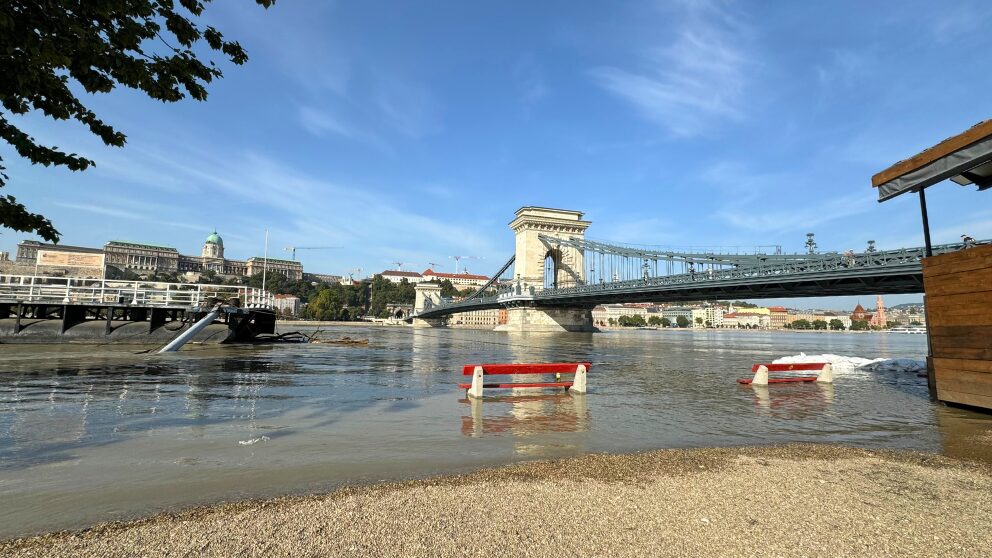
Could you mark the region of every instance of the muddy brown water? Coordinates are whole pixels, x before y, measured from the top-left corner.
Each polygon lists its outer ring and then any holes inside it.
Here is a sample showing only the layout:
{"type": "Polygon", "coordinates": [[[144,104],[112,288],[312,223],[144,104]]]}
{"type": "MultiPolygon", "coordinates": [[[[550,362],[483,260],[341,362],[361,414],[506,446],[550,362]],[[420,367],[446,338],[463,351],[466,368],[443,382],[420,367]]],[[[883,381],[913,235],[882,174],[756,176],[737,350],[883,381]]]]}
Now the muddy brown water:
{"type": "Polygon", "coordinates": [[[806,384],[754,389],[735,384],[755,363],[789,355],[827,353],[874,358],[922,357],[927,349],[924,335],[707,331],[630,331],[593,334],[521,335],[468,330],[324,327],[324,337],[369,339],[369,345],[192,346],[172,355],[135,354],[141,347],[0,345],[0,538],[89,525],[212,502],[326,490],[341,485],[460,472],[484,466],[597,452],[628,452],[660,448],[750,445],[795,442],[841,443],[860,447],[910,449],[992,461],[992,417],[930,402],[924,379],[907,372],[839,372],[832,386],[806,384]],[[457,387],[463,364],[479,362],[538,362],[591,360],[590,392],[583,396],[552,392],[498,392],[479,403],[469,402],[457,387]]]}

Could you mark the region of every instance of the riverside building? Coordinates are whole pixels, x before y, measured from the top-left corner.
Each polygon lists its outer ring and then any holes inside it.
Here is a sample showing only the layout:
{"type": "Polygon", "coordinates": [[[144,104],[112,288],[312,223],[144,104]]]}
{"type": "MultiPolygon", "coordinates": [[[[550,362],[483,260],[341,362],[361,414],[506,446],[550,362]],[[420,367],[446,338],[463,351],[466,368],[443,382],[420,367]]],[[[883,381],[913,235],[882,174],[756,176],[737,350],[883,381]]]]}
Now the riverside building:
{"type": "Polygon", "coordinates": [[[175,247],[122,240],[113,240],[106,243],[103,249],[59,245],[27,240],[18,244],[15,266],[4,266],[3,273],[52,275],[59,276],[97,278],[112,276],[128,271],[144,276],[159,274],[185,274],[190,278],[211,271],[223,278],[236,278],[249,277],[265,269],[271,273],[280,273],[292,280],[300,280],[304,276],[301,262],[256,256],[243,260],[226,259],[223,240],[215,230],[205,240],[199,256],[181,254],[175,247]]]}
{"type": "Polygon", "coordinates": [[[691,327],[696,328],[719,328],[723,326],[723,318],[725,311],[721,306],[708,305],[701,307],[693,308],[692,311],[691,327]]]}
{"type": "Polygon", "coordinates": [[[441,282],[448,279],[454,287],[459,288],[468,286],[483,287],[489,280],[489,276],[470,274],[466,271],[459,273],[446,273],[436,272],[431,269],[426,269],[421,275],[425,281],[430,281],[441,282]]]}
{"type": "Polygon", "coordinates": [[[505,310],[499,309],[488,309],[460,313],[452,315],[448,323],[449,326],[479,329],[491,329],[499,325],[506,323],[506,314],[505,310]]]}
{"type": "Polygon", "coordinates": [[[379,274],[382,278],[394,283],[400,283],[404,281],[413,284],[426,280],[424,276],[418,272],[397,270],[388,270],[382,272],[379,274]]]}
{"type": "Polygon", "coordinates": [[[780,306],[768,306],[770,321],[770,327],[773,329],[784,329],[787,324],[790,323],[790,318],[787,308],[780,306]]]}
{"type": "Polygon", "coordinates": [[[0,262],[0,273],[16,275],[44,275],[58,277],[97,279],[104,277],[105,255],[103,250],[85,247],[49,244],[36,241],[24,241],[18,245],[14,260],[6,259],[0,262]]]}

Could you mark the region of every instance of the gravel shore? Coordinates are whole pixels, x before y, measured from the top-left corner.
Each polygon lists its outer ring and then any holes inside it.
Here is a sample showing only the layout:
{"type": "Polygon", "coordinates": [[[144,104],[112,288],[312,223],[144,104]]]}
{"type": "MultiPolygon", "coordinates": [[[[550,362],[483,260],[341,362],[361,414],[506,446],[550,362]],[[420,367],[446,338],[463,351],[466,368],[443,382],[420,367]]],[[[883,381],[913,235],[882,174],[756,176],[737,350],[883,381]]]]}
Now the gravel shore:
{"type": "Polygon", "coordinates": [[[82,532],[57,533],[0,543],[0,556],[569,556],[992,556],[992,474],[988,467],[929,454],[868,451],[830,446],[791,445],[774,447],[668,450],[628,455],[592,455],[571,459],[527,463],[456,476],[342,489],[329,494],[204,507],[128,523],[104,524],[82,532]]]}

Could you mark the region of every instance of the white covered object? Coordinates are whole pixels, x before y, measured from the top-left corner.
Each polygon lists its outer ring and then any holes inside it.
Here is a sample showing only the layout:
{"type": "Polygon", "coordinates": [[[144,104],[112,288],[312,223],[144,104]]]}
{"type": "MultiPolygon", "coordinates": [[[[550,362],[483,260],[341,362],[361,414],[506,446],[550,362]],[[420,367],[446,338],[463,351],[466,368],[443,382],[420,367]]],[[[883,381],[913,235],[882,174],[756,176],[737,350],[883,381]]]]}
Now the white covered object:
{"type": "Polygon", "coordinates": [[[847,370],[857,370],[887,372],[916,372],[926,370],[926,361],[908,358],[888,359],[879,358],[875,359],[829,354],[807,355],[802,352],[798,355],[788,356],[774,360],[773,363],[782,363],[786,364],[799,363],[815,363],[824,362],[831,363],[835,371],[840,372],[847,370]]]}

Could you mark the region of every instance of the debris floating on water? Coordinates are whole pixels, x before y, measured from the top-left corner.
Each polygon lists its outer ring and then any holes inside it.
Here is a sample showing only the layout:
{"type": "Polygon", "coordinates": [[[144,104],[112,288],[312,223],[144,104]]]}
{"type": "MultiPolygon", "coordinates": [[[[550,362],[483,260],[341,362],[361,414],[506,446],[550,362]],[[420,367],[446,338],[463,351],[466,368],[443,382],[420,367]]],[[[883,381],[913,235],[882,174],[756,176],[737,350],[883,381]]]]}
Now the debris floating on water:
{"type": "Polygon", "coordinates": [[[338,339],[321,339],[311,338],[310,343],[327,344],[352,345],[369,345],[369,339],[353,339],[347,336],[345,336],[338,339]]]}
{"type": "Polygon", "coordinates": [[[267,436],[264,435],[257,438],[254,438],[247,440],[237,442],[241,445],[253,445],[260,442],[265,442],[271,439],[267,436]]]}
{"type": "Polygon", "coordinates": [[[926,370],[926,364],[924,360],[904,358],[887,359],[883,358],[871,359],[866,358],[831,354],[806,355],[804,352],[798,355],[788,356],[773,360],[775,364],[814,363],[827,362],[831,363],[836,371],[857,370],[879,372],[917,372],[926,370]]]}
{"type": "Polygon", "coordinates": [[[897,359],[883,359],[860,368],[878,372],[915,372],[926,371],[926,361],[907,358],[899,358],[897,359]]]}

